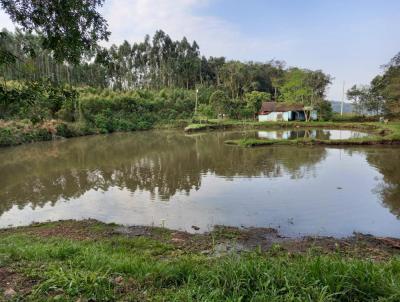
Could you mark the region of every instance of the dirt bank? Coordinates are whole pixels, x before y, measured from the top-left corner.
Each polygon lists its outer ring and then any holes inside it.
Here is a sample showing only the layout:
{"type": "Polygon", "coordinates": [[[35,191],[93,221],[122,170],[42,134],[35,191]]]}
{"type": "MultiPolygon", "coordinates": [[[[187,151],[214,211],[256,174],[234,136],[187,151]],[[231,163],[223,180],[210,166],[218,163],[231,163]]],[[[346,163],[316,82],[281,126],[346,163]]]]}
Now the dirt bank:
{"type": "Polygon", "coordinates": [[[281,235],[277,230],[270,228],[241,228],[225,226],[215,226],[213,231],[201,234],[193,234],[181,231],[171,230],[165,228],[141,226],[121,226],[113,224],[106,224],[93,220],[75,221],[69,220],[49,223],[35,224],[30,226],[6,229],[0,230],[0,237],[9,234],[16,234],[21,233],[45,238],[54,237],[68,238],[74,240],[100,240],[123,236],[129,238],[147,238],[165,243],[169,243],[184,251],[211,255],[228,254],[234,252],[240,253],[246,251],[260,250],[262,251],[281,250],[293,253],[303,253],[314,249],[326,254],[340,252],[352,256],[374,259],[383,259],[400,253],[400,238],[376,237],[364,234],[355,234],[351,237],[343,238],[308,236],[297,238],[288,238],[281,235]]]}

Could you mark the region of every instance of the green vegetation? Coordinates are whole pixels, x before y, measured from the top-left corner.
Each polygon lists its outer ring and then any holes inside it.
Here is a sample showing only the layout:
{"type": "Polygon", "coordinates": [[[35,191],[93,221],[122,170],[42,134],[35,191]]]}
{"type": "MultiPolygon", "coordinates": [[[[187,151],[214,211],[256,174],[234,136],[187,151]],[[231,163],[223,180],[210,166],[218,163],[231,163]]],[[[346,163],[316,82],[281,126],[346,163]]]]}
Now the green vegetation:
{"type": "Polygon", "coordinates": [[[323,239],[309,242],[304,250],[291,241],[271,245],[268,249],[217,254],[213,252],[218,244],[239,241],[248,236],[246,232],[230,228],[217,228],[212,234],[194,235],[157,228],[142,228],[128,229],[121,233],[116,225],[106,225],[95,221],[77,222],[68,221],[35,225],[28,227],[6,230],[0,232],[0,277],[0,286],[3,294],[12,293],[11,298],[16,301],[24,300],[35,301],[86,301],[90,300],[103,301],[127,300],[134,301],[313,301],[394,301],[400,300],[400,260],[395,256],[395,250],[369,237],[345,240],[323,239]]]}
{"type": "Polygon", "coordinates": [[[400,111],[400,52],[392,58],[388,64],[383,67],[384,71],[382,75],[377,75],[371,82],[369,86],[358,86],[354,85],[347,93],[348,99],[352,100],[358,113],[372,112],[378,114],[382,112],[386,113],[388,115],[399,115],[400,111]]]}
{"type": "MultiPolygon", "coordinates": [[[[0,34],[0,146],[92,134],[149,129],[155,127],[185,127],[188,120],[206,118],[208,122],[189,125],[187,131],[241,127],[247,128],[308,127],[347,127],[373,130],[376,135],[366,139],[350,140],[341,143],[396,143],[400,141],[400,125],[316,123],[259,123],[242,120],[254,118],[263,100],[297,103],[316,108],[323,120],[333,119],[330,105],[324,97],[332,78],[319,70],[287,68],[283,62],[274,60],[264,63],[228,61],[223,57],[207,58],[201,55],[199,45],[184,38],[174,42],[164,31],[157,31],[153,37],[146,36],[143,42],[131,44],[127,42],[107,48],[100,48],[96,43],[109,37],[106,20],[96,11],[105,1],[62,1],[0,0],[1,8],[22,28],[14,33],[3,30],[0,34]],[[213,121],[217,117],[227,117],[231,120],[213,121]]],[[[390,246],[379,246],[377,238],[345,241],[312,241],[305,251],[293,249],[297,241],[285,241],[265,247],[263,241],[239,251],[220,253],[216,247],[241,242],[248,234],[236,229],[218,228],[210,234],[194,235],[157,228],[128,229],[92,221],[51,223],[0,231],[0,299],[39,301],[107,301],[123,300],[184,301],[400,301],[400,260],[390,246]]],[[[361,90],[353,89],[348,95],[367,110],[392,115],[399,114],[399,54],[386,66],[384,75],[373,80],[372,87],[361,90]]],[[[246,140],[230,142],[245,146],[277,143],[304,144],[334,143],[330,141],[306,140],[287,141],[246,140]]]]}
{"type": "MultiPolygon", "coordinates": [[[[211,130],[220,129],[284,129],[307,128],[328,128],[369,130],[375,130],[383,126],[383,124],[375,123],[366,123],[344,122],[328,121],[294,122],[263,122],[240,120],[226,120],[210,119],[206,123],[198,124],[191,124],[186,127],[184,131],[191,132],[213,129],[211,130]]],[[[396,126],[397,124],[391,124],[396,126]]]]}
{"type": "MultiPolygon", "coordinates": [[[[200,48],[196,41],[188,41],[185,37],[177,42],[160,29],[151,37],[147,35],[142,42],[131,43],[127,41],[107,48],[100,47],[97,42],[108,38],[107,22],[97,11],[104,1],[52,1],[40,2],[29,0],[0,0],[1,7],[20,28],[13,33],[4,29],[0,34],[0,121],[0,145],[4,146],[33,141],[90,134],[149,129],[155,127],[184,126],[191,120],[222,118],[241,120],[253,120],[263,101],[272,100],[279,102],[298,103],[317,109],[321,120],[335,120],[330,103],[326,99],[325,92],[332,78],[320,70],[311,70],[285,66],[284,61],[254,62],[227,61],[225,57],[206,57],[201,55],[200,48]],[[48,123],[56,126],[49,130],[48,123]]],[[[399,113],[399,85],[400,55],[396,55],[386,66],[383,75],[375,78],[370,87],[361,90],[353,89],[347,95],[361,108],[360,113],[373,112],[394,116],[399,113]]],[[[200,126],[189,126],[188,131],[222,127],[208,123],[200,126]]]]}
{"type": "MultiPolygon", "coordinates": [[[[326,87],[330,84],[331,78],[319,70],[314,71],[296,68],[286,68],[284,62],[274,61],[263,63],[228,61],[223,58],[206,58],[200,54],[199,47],[195,41],[191,43],[185,38],[180,41],[174,41],[162,31],[157,31],[152,39],[147,36],[143,42],[131,44],[125,42],[119,46],[114,45],[108,49],[93,49],[87,59],[70,64],[60,61],[56,50],[47,44],[48,34],[41,36],[19,31],[13,33],[4,30],[0,37],[3,46],[18,59],[1,61],[0,68],[3,79],[0,86],[0,145],[4,146],[63,137],[70,137],[90,134],[172,127],[186,127],[191,121],[200,125],[189,125],[185,130],[194,131],[234,127],[239,124],[259,128],[267,125],[252,123],[263,101],[268,100],[302,104],[316,108],[322,121],[361,121],[359,117],[338,117],[333,115],[330,103],[325,100],[326,87]],[[24,45],[30,45],[32,52],[26,52],[24,45]]],[[[66,55],[72,60],[87,48],[81,46],[66,55]]],[[[393,64],[387,70],[396,68],[393,64]]],[[[386,98],[379,97],[384,103],[386,98]]]]}
{"type": "Polygon", "coordinates": [[[68,123],[55,120],[44,121],[43,123],[35,124],[28,120],[21,120],[19,121],[0,122],[0,147],[9,146],[41,141],[47,141],[59,138],[67,138],[88,135],[98,133],[96,129],[89,128],[86,124],[78,123],[68,123]]]}
{"type": "MultiPolygon", "coordinates": [[[[21,29],[28,33],[37,32],[41,34],[40,45],[45,51],[51,51],[54,59],[59,62],[68,61],[75,64],[79,62],[83,54],[96,50],[98,40],[107,40],[110,34],[107,28],[107,22],[96,10],[103,5],[104,0],[88,1],[84,0],[62,1],[8,0],[0,0],[0,6],[21,29]]],[[[21,59],[12,44],[8,43],[4,43],[3,38],[7,39],[3,33],[0,37],[0,65],[4,63],[15,63],[21,59]]],[[[35,56],[34,43],[30,40],[24,42],[20,50],[35,56]]]]}
{"type": "MultiPolygon", "coordinates": [[[[82,134],[105,133],[148,129],[165,125],[177,125],[176,121],[206,119],[221,117],[236,119],[253,119],[262,102],[273,97],[278,101],[303,102],[318,106],[329,104],[324,101],[324,88],[330,83],[330,77],[319,71],[304,70],[296,68],[285,68],[284,63],[277,61],[272,61],[265,63],[245,63],[234,61],[227,61],[223,58],[206,58],[200,55],[199,47],[195,41],[191,43],[185,38],[180,41],[172,41],[168,35],[158,30],[151,41],[148,35],[143,42],[130,45],[127,41],[118,47],[114,45],[108,49],[96,49],[86,59],[74,64],[68,64],[59,60],[56,50],[47,45],[48,35],[38,36],[25,31],[12,33],[5,30],[0,36],[1,44],[17,59],[1,61],[0,68],[3,80],[0,85],[0,119],[4,120],[3,125],[10,125],[10,122],[25,123],[28,119],[34,126],[24,128],[25,133],[19,133],[18,127],[9,127],[2,130],[1,145],[17,144],[22,142],[40,140],[43,135],[37,135],[35,129],[47,128],[44,124],[51,120],[56,120],[70,137],[82,134]],[[298,96],[289,82],[295,79],[296,83],[312,94],[312,98],[305,99],[305,94],[298,96]],[[288,97],[284,97],[281,91],[289,91],[288,84],[293,90],[288,97]],[[30,46],[31,52],[26,52],[25,44],[30,46]],[[198,107],[195,115],[196,99],[198,107]],[[31,129],[33,133],[26,135],[31,129]]],[[[45,134],[45,140],[65,135],[57,131],[45,134]]],[[[7,5],[14,5],[12,0],[7,5]]],[[[74,53],[79,54],[75,48],[74,53]]]]}
{"type": "Polygon", "coordinates": [[[27,142],[49,140],[59,137],[71,137],[99,133],[109,133],[117,131],[123,131],[144,130],[156,127],[170,126],[184,128],[193,114],[195,103],[195,92],[182,89],[165,89],[158,92],[145,90],[119,92],[108,90],[97,91],[89,88],[77,90],[66,87],[55,86],[48,82],[30,82],[26,84],[9,83],[6,89],[0,89],[0,146],[14,145],[27,142]]]}

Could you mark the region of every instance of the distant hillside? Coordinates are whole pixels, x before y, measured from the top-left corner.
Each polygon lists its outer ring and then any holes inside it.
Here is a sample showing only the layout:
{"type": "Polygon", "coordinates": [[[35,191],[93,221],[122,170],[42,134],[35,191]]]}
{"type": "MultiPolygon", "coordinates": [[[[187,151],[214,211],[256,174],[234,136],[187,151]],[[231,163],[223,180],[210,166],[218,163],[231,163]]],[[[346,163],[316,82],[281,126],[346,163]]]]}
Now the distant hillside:
{"type": "MultiPolygon", "coordinates": [[[[330,101],[332,105],[332,108],[334,112],[340,112],[341,110],[341,102],[339,101],[330,101]]],[[[346,103],[345,101],[343,108],[343,113],[349,113],[353,112],[353,105],[350,103],[346,103]]]]}

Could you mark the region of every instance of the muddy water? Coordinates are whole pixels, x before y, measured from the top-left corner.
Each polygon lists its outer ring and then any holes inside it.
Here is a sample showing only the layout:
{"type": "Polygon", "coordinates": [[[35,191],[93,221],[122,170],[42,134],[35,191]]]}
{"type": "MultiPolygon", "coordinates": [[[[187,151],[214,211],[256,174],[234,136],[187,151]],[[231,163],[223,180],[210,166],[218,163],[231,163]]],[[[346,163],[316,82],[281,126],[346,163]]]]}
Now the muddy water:
{"type": "Polygon", "coordinates": [[[206,231],[216,224],[239,226],[258,226],[278,228],[283,235],[292,236],[311,234],[341,236],[351,235],[354,231],[383,236],[400,237],[400,149],[395,147],[341,148],[280,146],[249,149],[225,145],[224,140],[240,137],[250,133],[218,132],[190,135],[173,131],[158,132],[154,131],[87,137],[0,149],[0,226],[25,225],[35,221],[93,218],[106,222],[133,225],[163,225],[170,228],[193,231],[192,225],[200,226],[200,231],[206,231]]]}

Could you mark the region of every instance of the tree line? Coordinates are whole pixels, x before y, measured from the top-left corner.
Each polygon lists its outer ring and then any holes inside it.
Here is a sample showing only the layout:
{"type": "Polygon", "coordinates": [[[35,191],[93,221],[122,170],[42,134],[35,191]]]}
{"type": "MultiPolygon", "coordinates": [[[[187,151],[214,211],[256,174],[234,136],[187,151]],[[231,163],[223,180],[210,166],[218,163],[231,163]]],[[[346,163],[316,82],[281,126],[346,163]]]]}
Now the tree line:
{"type": "Polygon", "coordinates": [[[89,52],[77,63],[60,62],[55,56],[53,52],[43,47],[43,37],[21,31],[11,32],[3,30],[0,37],[2,44],[17,59],[0,65],[1,74],[5,80],[28,81],[48,80],[59,85],[69,85],[75,87],[92,87],[100,89],[110,89],[115,91],[175,89],[204,90],[211,92],[208,99],[199,104],[202,113],[211,116],[222,112],[235,118],[252,116],[258,111],[262,101],[269,100],[302,103],[308,106],[321,107],[324,103],[326,87],[331,83],[331,77],[319,70],[315,71],[293,67],[287,68],[284,62],[273,60],[266,62],[244,62],[228,60],[224,57],[206,57],[200,53],[200,48],[196,41],[189,41],[185,38],[175,41],[167,34],[159,29],[152,38],[147,35],[142,42],[129,44],[126,40],[120,45],[113,45],[107,48],[98,48],[94,51],[89,52]],[[26,45],[30,45],[28,53],[26,45]]]}
{"type": "Polygon", "coordinates": [[[347,95],[348,99],[352,100],[356,111],[361,114],[362,113],[371,112],[375,114],[400,115],[400,51],[386,64],[382,66],[383,70],[383,74],[375,76],[369,85],[355,85],[347,91],[347,95]]]}

